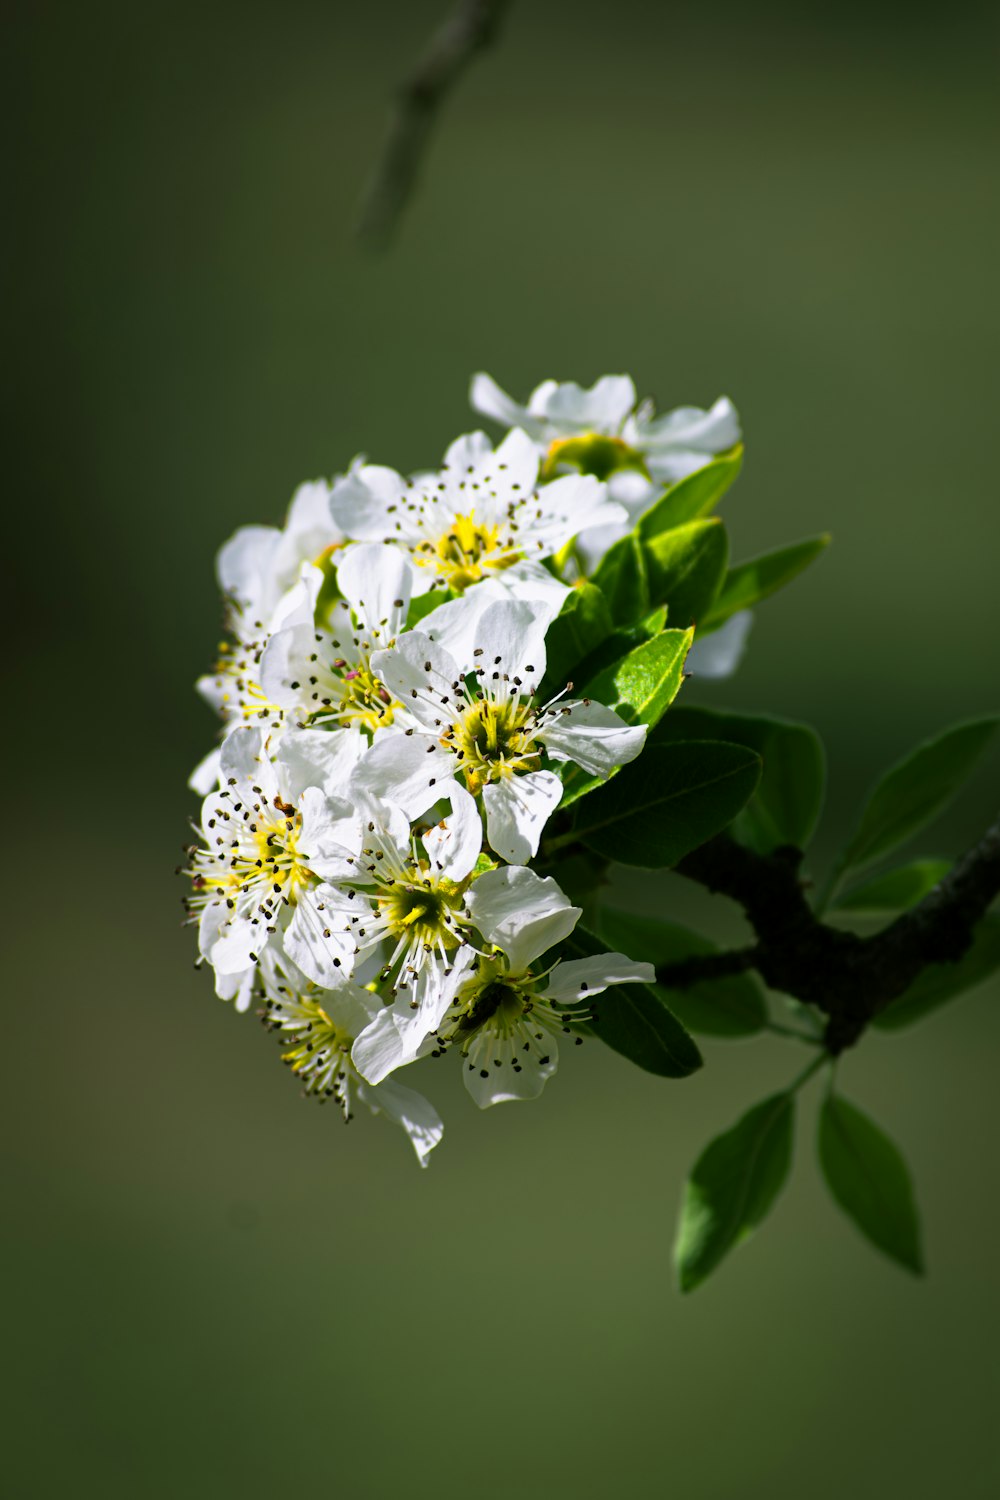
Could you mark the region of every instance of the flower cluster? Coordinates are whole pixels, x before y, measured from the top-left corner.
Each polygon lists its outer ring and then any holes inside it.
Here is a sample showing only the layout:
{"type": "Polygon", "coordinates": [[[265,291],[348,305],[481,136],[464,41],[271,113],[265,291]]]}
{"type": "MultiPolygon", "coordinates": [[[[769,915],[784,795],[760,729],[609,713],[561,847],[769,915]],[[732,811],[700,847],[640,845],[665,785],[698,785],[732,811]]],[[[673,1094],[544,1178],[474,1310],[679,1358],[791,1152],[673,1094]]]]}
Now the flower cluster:
{"type": "Polygon", "coordinates": [[[522,409],[482,375],[471,391],[477,409],[511,426],[496,447],[479,431],[452,442],[439,469],[408,476],[359,460],[332,482],[307,483],[294,495],[284,528],[245,526],[220,551],[217,574],[225,598],[227,638],[199,690],[223,719],[223,739],[191,776],[203,800],[196,842],[189,851],[187,907],[219,996],[245,1012],[254,1000],[308,1096],[335,1100],[348,1120],[358,1100],[404,1126],[423,1165],[443,1130],[433,1106],[399,1081],[401,1070],[428,1056],[455,1054],[477,1105],[535,1097],[556,1067],[560,1039],[580,1040],[592,997],[617,984],[652,981],[652,967],[615,952],[567,960],[557,954],[582,915],[554,878],[533,868],[572,769],[604,779],[641,754],[648,728],[565,682],[547,683],[547,635],[581,577],[665,487],[738,441],[737,415],[725,400],[706,412],[686,408],[656,419],[625,377],[606,377],[589,390],[546,382],[522,409]]]}

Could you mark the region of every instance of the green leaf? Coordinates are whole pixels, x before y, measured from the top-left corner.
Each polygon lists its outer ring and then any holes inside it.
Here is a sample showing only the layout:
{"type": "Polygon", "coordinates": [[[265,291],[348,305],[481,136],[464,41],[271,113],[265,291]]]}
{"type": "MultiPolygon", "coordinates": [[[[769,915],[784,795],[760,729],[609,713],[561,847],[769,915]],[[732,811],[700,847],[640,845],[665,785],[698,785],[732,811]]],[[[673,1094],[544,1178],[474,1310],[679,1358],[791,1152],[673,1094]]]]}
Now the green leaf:
{"type": "Polygon", "coordinates": [[[640,518],[638,529],[641,540],[648,543],[662,533],[706,515],[712,511],[738,476],[742,465],[744,446],[739,445],[668,488],[665,494],[640,518]]]}
{"type": "Polygon", "coordinates": [[[971,946],[962,959],[955,964],[930,965],[907,991],[876,1017],[874,1023],[879,1029],[889,1031],[899,1030],[920,1020],[944,1004],[980,984],[1000,968],[1000,913],[987,913],[978,927],[971,946]]]}
{"type": "MultiPolygon", "coordinates": [[[[767,1023],[768,1015],[765,1000],[758,986],[747,973],[696,983],[680,990],[658,985],[656,990],[689,1030],[703,1034],[724,1037],[743,1037],[759,1033],[767,1023]]],[[[601,907],[597,919],[598,932],[609,948],[658,967],[720,950],[709,940],[677,924],[613,908],[601,907]]]]}
{"type": "Polygon", "coordinates": [[[608,667],[585,686],[580,695],[612,708],[631,724],[645,723],[651,726],[660,719],[675,697],[683,680],[684,663],[693,640],[694,630],[671,630],[664,631],[633,649],[621,660],[608,667]]]}
{"type": "Polygon", "coordinates": [[[735,1126],[712,1141],[695,1164],[685,1188],[674,1251],[675,1264],[682,1293],[695,1289],[736,1245],[750,1235],[770,1211],[787,1178],[791,1162],[795,1113],[794,1095],[785,1091],[770,1097],[746,1113],[735,1126]]]}
{"type": "MultiPolygon", "coordinates": [[[[588,1007],[590,1016],[586,1029],[600,1040],[644,1069],[660,1076],[678,1078],[687,1076],[702,1066],[702,1057],[695,1042],[669,1008],[655,987],[635,983],[613,986],[593,998],[588,1007]]],[[[607,951],[606,944],[579,926],[559,947],[559,956],[566,960],[588,957],[607,951]]]]}
{"type": "Polygon", "coordinates": [[[671,624],[684,627],[699,621],[708,614],[725,574],[728,557],[728,541],[724,526],[716,517],[692,522],[656,536],[644,549],[648,595],[652,603],[666,603],[671,624]]]}
{"type": "Polygon", "coordinates": [[[660,868],[672,865],[728,825],[753,794],[760,776],[761,758],[745,747],[710,740],[650,747],[616,776],[577,805],[572,835],[611,860],[647,868],[660,868]]]}
{"type": "Polygon", "coordinates": [[[610,547],[594,573],[592,581],[604,594],[616,625],[632,623],[643,618],[651,608],[645,552],[637,534],[634,530],[610,547]]]}
{"type": "Polygon", "coordinates": [[[824,534],[756,558],[730,569],[709,614],[701,623],[704,628],[715,628],[739,610],[750,607],[787,584],[814,560],[828,545],[831,536],[824,534]]]}
{"type": "Polygon", "coordinates": [[[777,718],[745,715],[686,706],[673,711],[657,727],[649,745],[697,739],[715,739],[745,745],[761,755],[763,768],[758,790],[729,830],[739,841],[763,854],[785,845],[805,849],[813,833],[823,803],[825,784],[825,756],[820,738],[808,726],[777,718]]]}
{"type": "Polygon", "coordinates": [[[965,722],[924,743],[889,770],[876,785],[867,802],[858,827],[835,864],[827,888],[827,902],[848,869],[860,867],[882,857],[914,835],[951,801],[992,741],[1000,722],[1000,716],[995,715],[978,720],[965,722]]]}
{"type": "MultiPolygon", "coordinates": [[[[642,643],[622,658],[604,669],[575,696],[596,701],[614,709],[628,723],[654,725],[666,711],[679,689],[684,677],[684,663],[693,639],[693,631],[668,630],[642,643]]],[[[561,806],[564,810],[611,778],[590,775],[569,762],[559,768],[565,787],[561,806]]],[[[618,776],[621,771],[612,771],[611,776],[618,776]]]]}
{"type": "Polygon", "coordinates": [[[614,630],[611,612],[601,590],[589,581],[581,579],[574,586],[564,603],[561,611],[549,627],[546,636],[547,670],[538,694],[542,702],[564,687],[576,669],[614,630]]]}
{"type": "Polygon", "coordinates": [[[907,910],[922,900],[947,873],[952,866],[949,860],[925,859],[915,861],[856,885],[835,903],[835,911],[868,915],[896,914],[907,910]]]}
{"type": "Polygon", "coordinates": [[[842,1098],[830,1096],[821,1108],[817,1149],[823,1174],[834,1199],[868,1239],[891,1258],[917,1274],[923,1274],[920,1228],[910,1174],[898,1148],[862,1111],[842,1098]]]}

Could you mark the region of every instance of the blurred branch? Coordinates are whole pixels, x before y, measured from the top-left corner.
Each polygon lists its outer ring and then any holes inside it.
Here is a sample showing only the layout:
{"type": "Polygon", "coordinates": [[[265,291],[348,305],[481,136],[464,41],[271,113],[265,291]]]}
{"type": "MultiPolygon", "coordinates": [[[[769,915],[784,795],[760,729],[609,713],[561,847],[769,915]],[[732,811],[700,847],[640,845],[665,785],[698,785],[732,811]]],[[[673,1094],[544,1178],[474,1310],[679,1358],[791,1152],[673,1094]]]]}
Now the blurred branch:
{"type": "Polygon", "coordinates": [[[425,53],[399,88],[383,154],[366,190],[358,226],[359,237],[372,248],[384,248],[390,241],[414,189],[434,121],[449,91],[478,52],[486,48],[494,39],[509,0],[459,0],[453,12],[432,39],[425,53]]]}
{"type": "Polygon", "coordinates": [[[880,932],[866,938],[822,923],[808,903],[799,875],[802,852],[784,848],[762,856],[722,834],[688,855],[675,868],[713,893],[725,894],[742,906],[758,940],[755,947],[728,954],[713,954],[657,969],[657,981],[675,988],[753,967],[770,987],[816,1007],[827,1016],[826,1048],[835,1055],[855,1043],[873,1018],[907,990],[928,965],[959,961],[971,945],[977,925],[1000,892],[1000,819],[923,900],[880,932]]]}

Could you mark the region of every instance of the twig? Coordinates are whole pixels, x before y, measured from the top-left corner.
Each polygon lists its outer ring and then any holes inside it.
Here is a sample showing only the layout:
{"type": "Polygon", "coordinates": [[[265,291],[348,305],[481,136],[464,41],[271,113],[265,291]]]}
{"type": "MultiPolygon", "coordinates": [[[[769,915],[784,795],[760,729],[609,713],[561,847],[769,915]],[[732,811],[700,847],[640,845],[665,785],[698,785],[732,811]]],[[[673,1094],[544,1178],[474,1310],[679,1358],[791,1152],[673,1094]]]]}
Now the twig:
{"type": "Polygon", "coordinates": [[[383,155],[366,189],[358,225],[358,236],[372,248],[384,248],[389,242],[413,191],[436,115],[455,82],[474,57],[494,40],[509,0],[458,0],[457,6],[433,38],[424,54],[399,89],[383,155]]]}
{"type": "Polygon", "coordinates": [[[927,965],[958,961],[970,947],[978,923],[1000,891],[1000,819],[923,900],[881,932],[867,938],[828,926],[811,909],[798,876],[802,853],[792,848],[761,856],[722,834],[683,859],[676,871],[715,892],[726,895],[742,906],[758,939],[756,947],[727,954],[696,957],[658,971],[657,979],[674,987],[753,966],[769,986],[816,1007],[828,1017],[825,1046],[834,1056],[855,1043],[873,1017],[906,991],[927,965]]]}

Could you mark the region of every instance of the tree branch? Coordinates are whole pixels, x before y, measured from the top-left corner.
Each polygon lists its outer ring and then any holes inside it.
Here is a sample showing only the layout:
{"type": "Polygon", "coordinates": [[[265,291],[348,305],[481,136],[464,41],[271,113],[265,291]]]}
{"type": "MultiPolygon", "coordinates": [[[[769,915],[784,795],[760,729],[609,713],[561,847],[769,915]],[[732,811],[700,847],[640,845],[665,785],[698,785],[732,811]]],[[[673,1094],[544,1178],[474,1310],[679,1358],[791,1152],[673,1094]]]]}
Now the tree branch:
{"type": "Polygon", "coordinates": [[[399,88],[383,155],[367,187],[358,226],[359,237],[373,248],[384,248],[389,242],[413,191],[436,115],[455,82],[476,55],[493,41],[510,0],[458,0],[457,6],[432,39],[426,51],[399,88]]]}
{"type": "Polygon", "coordinates": [[[928,964],[957,962],[969,948],[977,925],[1000,891],[1000,819],[923,900],[882,931],[866,938],[824,924],[810,907],[799,877],[801,851],[786,848],[761,856],[722,834],[684,858],[675,869],[714,893],[727,895],[742,906],[758,939],[755,947],[730,954],[710,955],[659,969],[658,981],[679,988],[753,966],[769,986],[814,1006],[828,1017],[825,1045],[834,1055],[853,1045],[875,1015],[906,991],[928,964]]]}

